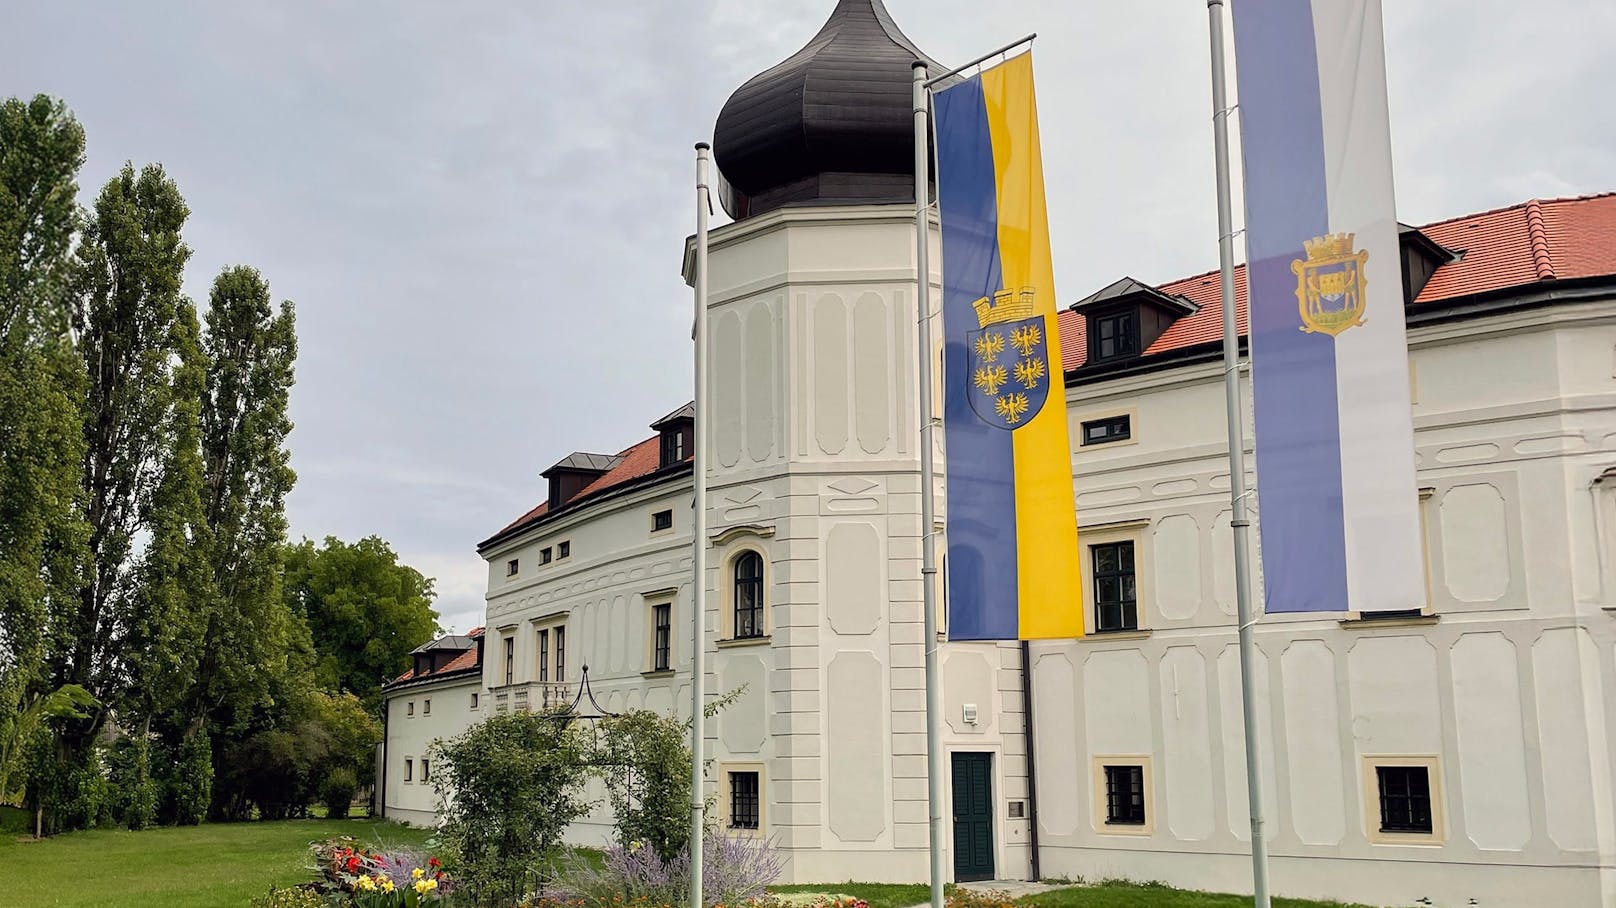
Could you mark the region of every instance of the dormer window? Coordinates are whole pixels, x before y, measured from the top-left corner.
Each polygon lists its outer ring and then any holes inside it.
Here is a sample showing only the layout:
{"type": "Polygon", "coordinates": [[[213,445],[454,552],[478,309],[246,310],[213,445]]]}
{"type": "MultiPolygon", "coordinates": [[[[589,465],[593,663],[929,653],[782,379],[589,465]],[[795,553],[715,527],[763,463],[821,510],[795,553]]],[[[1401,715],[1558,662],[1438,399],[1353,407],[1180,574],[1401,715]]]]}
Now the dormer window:
{"type": "Polygon", "coordinates": [[[1165,293],[1131,278],[1123,278],[1071,306],[1085,321],[1086,337],[1085,366],[1101,366],[1122,362],[1140,356],[1180,318],[1194,314],[1197,310],[1195,304],[1183,296],[1165,293]]]}
{"type": "Polygon", "coordinates": [[[1135,308],[1094,317],[1091,348],[1091,360],[1099,362],[1137,354],[1140,348],[1138,312],[1135,308]]]}
{"type": "Polygon", "coordinates": [[[651,424],[651,428],[659,433],[659,469],[663,469],[682,463],[690,457],[694,440],[694,404],[687,404],[651,424]]]}

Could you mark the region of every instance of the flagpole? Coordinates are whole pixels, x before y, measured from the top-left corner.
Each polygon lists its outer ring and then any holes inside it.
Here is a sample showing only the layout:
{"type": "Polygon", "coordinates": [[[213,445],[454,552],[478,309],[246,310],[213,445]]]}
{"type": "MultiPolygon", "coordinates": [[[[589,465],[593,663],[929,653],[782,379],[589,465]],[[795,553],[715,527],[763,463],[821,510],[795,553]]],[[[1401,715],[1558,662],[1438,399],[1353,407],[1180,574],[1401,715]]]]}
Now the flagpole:
{"type": "Polygon", "coordinates": [[[920,422],[920,466],[923,626],[929,830],[930,908],[944,908],[945,868],[943,858],[943,769],[935,588],[937,571],[935,549],[934,420],[932,394],[932,348],[929,251],[929,147],[926,63],[916,60],[913,65],[913,88],[916,261],[917,272],[918,378],[918,399],[920,422]]]}
{"type": "Polygon", "coordinates": [[[694,318],[693,497],[692,541],[693,584],[692,589],[692,697],[691,740],[692,766],[690,796],[690,908],[704,908],[702,853],[704,826],[704,767],[705,683],[706,523],[706,379],[707,373],[708,219],[710,208],[708,177],[710,146],[705,141],[695,144],[697,228],[695,242],[694,318]]]}
{"type": "Polygon", "coordinates": [[[1241,694],[1255,907],[1269,908],[1268,852],[1264,827],[1257,733],[1257,709],[1253,677],[1256,654],[1250,596],[1249,555],[1249,528],[1238,358],[1238,332],[1234,286],[1234,262],[1228,126],[1224,48],[1223,0],[1207,0],[1209,17],[1221,302],[1223,323],[1223,358],[1236,590],[1241,694]]]}

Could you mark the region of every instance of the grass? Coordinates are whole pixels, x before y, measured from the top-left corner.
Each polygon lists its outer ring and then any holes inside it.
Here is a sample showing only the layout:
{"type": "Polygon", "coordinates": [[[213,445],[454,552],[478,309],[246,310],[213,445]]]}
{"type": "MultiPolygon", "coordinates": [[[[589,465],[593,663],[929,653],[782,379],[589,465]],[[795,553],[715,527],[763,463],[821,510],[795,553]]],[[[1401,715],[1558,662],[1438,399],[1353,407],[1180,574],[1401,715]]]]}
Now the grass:
{"type": "MultiPolygon", "coordinates": [[[[1123,882],[1107,882],[1091,886],[1077,886],[1059,889],[1022,898],[1016,903],[1029,908],[1242,908],[1251,904],[1251,897],[1171,889],[1161,884],[1143,884],[1123,882]]],[[[1363,908],[1363,906],[1349,906],[1336,902],[1321,902],[1277,897],[1272,899],[1273,908],[1363,908]]]]}
{"type": "Polygon", "coordinates": [[[152,829],[140,832],[121,830],[91,830],[38,841],[8,837],[0,840],[0,860],[6,868],[4,904],[18,908],[192,908],[245,907],[251,898],[263,894],[272,886],[289,885],[309,879],[306,848],[309,842],[343,834],[374,844],[420,846],[431,832],[370,820],[295,820],[152,829]]]}
{"type": "Polygon", "coordinates": [[[871,908],[908,908],[928,902],[931,890],[927,884],[881,884],[848,882],[831,884],[800,884],[773,886],[769,887],[771,893],[786,895],[797,893],[818,893],[853,897],[865,900],[871,908]]]}

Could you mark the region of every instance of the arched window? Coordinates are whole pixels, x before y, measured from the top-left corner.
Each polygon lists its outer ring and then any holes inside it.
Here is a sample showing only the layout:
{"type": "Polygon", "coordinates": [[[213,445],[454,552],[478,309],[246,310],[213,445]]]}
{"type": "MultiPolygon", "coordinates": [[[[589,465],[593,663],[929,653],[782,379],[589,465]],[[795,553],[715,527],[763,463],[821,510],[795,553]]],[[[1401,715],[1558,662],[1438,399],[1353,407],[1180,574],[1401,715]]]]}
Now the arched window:
{"type": "Polygon", "coordinates": [[[739,555],[733,563],[734,635],[736,639],[764,637],[763,561],[756,551],[746,551],[739,555]]]}

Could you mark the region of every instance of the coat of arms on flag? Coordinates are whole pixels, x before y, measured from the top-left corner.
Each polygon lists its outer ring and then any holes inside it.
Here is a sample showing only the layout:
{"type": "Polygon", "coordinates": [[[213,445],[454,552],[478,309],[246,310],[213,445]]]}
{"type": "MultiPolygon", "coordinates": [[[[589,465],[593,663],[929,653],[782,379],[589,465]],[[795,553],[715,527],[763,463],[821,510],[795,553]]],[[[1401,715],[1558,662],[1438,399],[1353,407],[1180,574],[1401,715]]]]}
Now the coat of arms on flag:
{"type": "Polygon", "coordinates": [[[1017,290],[1006,289],[996,292],[992,299],[982,297],[973,303],[980,330],[968,332],[967,340],[969,360],[967,395],[973,410],[984,422],[1001,429],[1013,430],[1038,414],[1047,400],[1049,368],[1044,317],[1036,311],[1034,288],[1024,287],[1017,290]]]}
{"type": "Polygon", "coordinates": [[[1305,260],[1293,260],[1290,267],[1297,278],[1296,295],[1304,332],[1338,335],[1349,328],[1362,324],[1366,301],[1365,265],[1370,253],[1365,250],[1353,251],[1355,234],[1339,233],[1315,238],[1304,243],[1305,260]]]}

